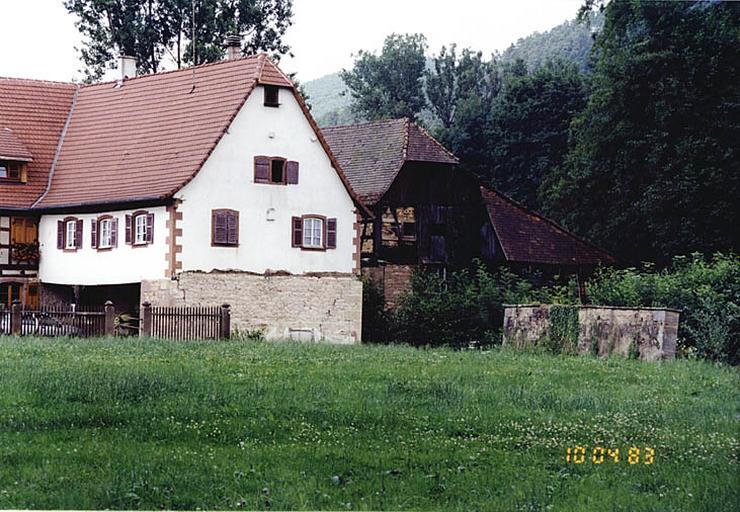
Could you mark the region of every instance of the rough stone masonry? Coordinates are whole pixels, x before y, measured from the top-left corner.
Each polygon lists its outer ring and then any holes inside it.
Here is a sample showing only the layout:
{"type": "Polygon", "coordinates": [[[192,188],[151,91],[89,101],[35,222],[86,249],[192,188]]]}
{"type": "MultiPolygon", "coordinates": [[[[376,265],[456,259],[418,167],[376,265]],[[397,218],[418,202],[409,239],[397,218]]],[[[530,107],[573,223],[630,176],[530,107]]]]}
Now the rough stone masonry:
{"type": "Polygon", "coordinates": [[[316,274],[296,275],[284,274],[264,275],[245,272],[183,272],[174,280],[163,280],[141,281],[141,302],[149,302],[155,306],[213,306],[227,303],[231,305],[232,327],[236,331],[260,330],[267,339],[290,339],[304,341],[326,341],[336,343],[359,343],[361,339],[362,311],[362,283],[356,276],[349,274],[316,274]]]}
{"type": "MultiPolygon", "coordinates": [[[[582,354],[593,353],[600,356],[607,356],[617,354],[627,357],[633,346],[642,360],[654,361],[675,358],[679,315],[678,310],[655,308],[633,308],[602,306],[573,306],[578,308],[578,340],[575,352],[582,354]]],[[[550,324],[552,305],[518,305],[505,307],[504,324],[504,344],[511,344],[520,348],[538,345],[547,337],[550,324]]]]}

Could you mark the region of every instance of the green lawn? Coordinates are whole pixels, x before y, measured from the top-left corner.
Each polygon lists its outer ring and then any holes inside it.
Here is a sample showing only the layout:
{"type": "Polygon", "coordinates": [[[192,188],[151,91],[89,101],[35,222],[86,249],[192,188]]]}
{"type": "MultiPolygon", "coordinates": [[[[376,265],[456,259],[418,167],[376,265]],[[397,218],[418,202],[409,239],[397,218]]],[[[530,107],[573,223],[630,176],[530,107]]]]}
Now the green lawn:
{"type": "Polygon", "coordinates": [[[299,509],[620,510],[738,510],[740,499],[738,427],[740,420],[740,380],[738,370],[692,360],[661,364],[514,353],[506,351],[469,352],[369,346],[347,347],[246,342],[188,343],[118,340],[0,340],[0,508],[136,508],[299,509]],[[591,459],[593,446],[621,449],[619,464],[609,458],[597,465],[591,459]],[[566,462],[566,448],[578,445],[589,447],[587,461],[578,465],[566,462]],[[631,445],[642,448],[640,464],[629,465],[626,452],[631,445]],[[654,463],[645,465],[645,446],[655,450],[654,463]]]}

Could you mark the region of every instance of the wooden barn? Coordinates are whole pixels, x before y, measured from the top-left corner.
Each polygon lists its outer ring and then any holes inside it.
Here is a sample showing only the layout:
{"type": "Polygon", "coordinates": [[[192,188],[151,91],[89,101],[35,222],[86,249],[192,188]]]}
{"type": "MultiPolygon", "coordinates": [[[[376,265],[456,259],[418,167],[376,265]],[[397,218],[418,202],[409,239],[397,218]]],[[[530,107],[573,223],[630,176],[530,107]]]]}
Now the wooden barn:
{"type": "Polygon", "coordinates": [[[506,264],[516,268],[541,269],[545,273],[589,271],[601,262],[612,262],[611,256],[575,236],[551,221],[525,208],[495,191],[480,186],[476,178],[460,168],[458,159],[422,128],[407,118],[326,128],[322,131],[331,150],[360,199],[374,215],[365,218],[361,224],[362,272],[384,291],[387,306],[393,307],[408,287],[411,274],[419,266],[443,271],[468,266],[474,258],[480,258],[492,265],[506,264]]]}

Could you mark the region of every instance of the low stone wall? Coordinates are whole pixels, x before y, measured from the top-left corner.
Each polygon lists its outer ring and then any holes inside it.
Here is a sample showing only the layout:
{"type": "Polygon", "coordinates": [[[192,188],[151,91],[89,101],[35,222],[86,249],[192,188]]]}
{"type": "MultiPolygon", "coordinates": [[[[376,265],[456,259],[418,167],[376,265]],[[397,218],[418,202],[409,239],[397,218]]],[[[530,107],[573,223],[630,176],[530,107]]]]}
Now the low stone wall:
{"type": "MultiPolygon", "coordinates": [[[[601,306],[569,306],[577,310],[577,333],[573,333],[573,346],[565,348],[579,354],[592,354],[602,356],[617,354],[627,357],[636,356],[643,360],[652,361],[670,359],[675,357],[679,312],[675,310],[655,308],[628,308],[601,306]]],[[[538,305],[519,305],[505,307],[504,324],[504,344],[511,344],[518,347],[528,347],[550,343],[554,337],[561,337],[561,332],[555,332],[552,321],[554,308],[568,308],[568,306],[538,305]]]]}
{"type": "Polygon", "coordinates": [[[176,280],[167,279],[141,282],[141,303],[148,301],[154,306],[212,306],[227,303],[231,305],[232,328],[240,330],[261,330],[267,339],[292,339],[304,341],[325,341],[337,343],[357,343],[361,341],[362,310],[362,283],[356,276],[328,274],[324,275],[263,275],[241,272],[182,272],[176,280]]]}

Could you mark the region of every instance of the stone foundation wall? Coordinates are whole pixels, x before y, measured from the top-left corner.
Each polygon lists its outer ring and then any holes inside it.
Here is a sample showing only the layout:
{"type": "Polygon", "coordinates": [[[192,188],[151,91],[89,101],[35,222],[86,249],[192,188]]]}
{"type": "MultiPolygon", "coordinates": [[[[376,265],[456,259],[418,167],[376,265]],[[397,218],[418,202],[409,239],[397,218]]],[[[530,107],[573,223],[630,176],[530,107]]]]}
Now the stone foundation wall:
{"type": "MultiPolygon", "coordinates": [[[[598,306],[575,306],[578,311],[578,331],[576,352],[580,354],[592,353],[601,356],[617,354],[627,357],[631,351],[637,351],[639,359],[651,361],[675,358],[679,313],[675,310],[655,308],[629,308],[598,306]]],[[[504,320],[504,344],[512,344],[518,347],[536,346],[546,340],[550,333],[552,305],[506,306],[504,320]]]]}
{"type": "Polygon", "coordinates": [[[368,278],[372,284],[380,290],[384,297],[386,309],[393,309],[398,306],[401,299],[411,288],[411,278],[414,271],[417,267],[413,265],[384,264],[374,267],[366,267],[362,269],[362,275],[368,278]]]}
{"type": "Polygon", "coordinates": [[[153,306],[213,306],[227,303],[231,305],[232,329],[241,330],[261,330],[267,339],[291,339],[303,341],[325,341],[337,343],[357,343],[361,341],[362,310],[362,282],[354,275],[260,275],[238,272],[182,272],[175,281],[170,279],[141,282],[141,302],[151,302],[153,306]]]}

